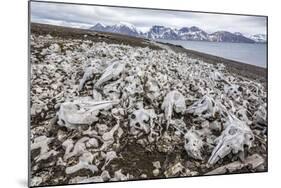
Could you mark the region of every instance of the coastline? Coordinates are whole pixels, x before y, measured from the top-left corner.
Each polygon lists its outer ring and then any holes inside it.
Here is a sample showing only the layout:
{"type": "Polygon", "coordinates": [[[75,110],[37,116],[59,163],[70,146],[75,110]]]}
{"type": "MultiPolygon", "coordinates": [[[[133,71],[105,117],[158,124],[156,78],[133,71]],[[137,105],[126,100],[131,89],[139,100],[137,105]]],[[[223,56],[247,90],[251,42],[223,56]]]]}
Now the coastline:
{"type": "Polygon", "coordinates": [[[114,33],[98,32],[86,29],[81,29],[58,26],[43,24],[35,23],[31,23],[31,32],[36,33],[40,35],[51,34],[52,36],[56,36],[67,39],[69,38],[78,39],[85,39],[84,35],[87,35],[87,40],[91,40],[95,42],[106,42],[114,44],[123,44],[133,46],[144,47],[148,47],[152,49],[158,50],[165,49],[154,43],[168,46],[172,50],[177,53],[184,53],[193,58],[201,60],[208,63],[214,64],[223,63],[226,67],[229,72],[254,80],[261,82],[262,84],[266,86],[267,80],[267,69],[265,68],[236,61],[217,56],[196,51],[187,49],[179,45],[174,45],[174,44],[152,41],[148,39],[130,36],[114,33]]]}

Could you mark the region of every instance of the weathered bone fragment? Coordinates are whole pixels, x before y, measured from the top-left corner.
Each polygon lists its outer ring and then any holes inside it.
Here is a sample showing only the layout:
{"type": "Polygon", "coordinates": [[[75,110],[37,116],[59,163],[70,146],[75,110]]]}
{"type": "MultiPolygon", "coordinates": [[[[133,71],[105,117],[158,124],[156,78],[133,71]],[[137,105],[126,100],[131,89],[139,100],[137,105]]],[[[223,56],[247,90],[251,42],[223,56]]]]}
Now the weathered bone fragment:
{"type": "Polygon", "coordinates": [[[265,105],[260,105],[262,106],[259,106],[258,110],[254,113],[253,118],[254,122],[262,125],[267,125],[267,114],[265,105]]]}
{"type": "Polygon", "coordinates": [[[113,138],[115,132],[117,131],[120,125],[118,121],[117,124],[109,131],[103,134],[102,138],[104,141],[113,140],[114,140],[114,136],[113,138]]]}
{"type": "Polygon", "coordinates": [[[227,155],[232,152],[232,153],[236,154],[239,152],[244,152],[244,146],[248,146],[250,148],[254,139],[254,136],[250,128],[242,121],[237,118],[233,115],[229,114],[229,121],[227,122],[225,130],[222,133],[216,140],[217,145],[216,146],[213,151],[211,156],[208,161],[209,164],[215,164],[218,160],[223,158],[227,155]]]}
{"type": "Polygon", "coordinates": [[[223,81],[224,79],[223,75],[219,72],[217,71],[213,71],[210,75],[211,79],[214,81],[223,81]]]}
{"type": "Polygon", "coordinates": [[[116,125],[109,131],[104,133],[102,136],[103,145],[99,148],[99,151],[103,151],[108,149],[107,148],[115,142],[114,135],[115,133],[118,129],[120,127],[119,120],[118,120],[116,125]]]}
{"type": "Polygon", "coordinates": [[[83,78],[80,80],[79,84],[78,91],[81,91],[83,88],[86,82],[92,79],[93,79],[94,73],[94,69],[96,68],[92,67],[87,67],[84,72],[83,78]]]}
{"type": "Polygon", "coordinates": [[[184,147],[188,155],[189,156],[195,159],[202,160],[203,160],[201,153],[202,149],[203,149],[204,143],[202,140],[201,136],[198,132],[192,128],[185,134],[184,139],[185,137],[185,142],[184,147]]]}
{"type": "Polygon", "coordinates": [[[200,117],[204,117],[206,118],[210,117],[214,117],[217,112],[219,112],[219,108],[217,106],[215,101],[209,96],[205,95],[204,97],[196,102],[191,106],[187,108],[186,112],[189,113],[196,115],[200,117]]]}
{"type": "Polygon", "coordinates": [[[105,170],[105,172],[104,170],[100,176],[84,177],[77,176],[77,177],[71,179],[69,183],[85,183],[100,182],[104,182],[109,180],[110,179],[110,175],[109,175],[108,171],[105,170]]]}
{"type": "Polygon", "coordinates": [[[91,153],[87,152],[86,152],[82,154],[83,155],[79,157],[79,163],[73,166],[69,167],[68,166],[65,170],[66,174],[71,174],[76,172],[82,169],[86,169],[90,170],[93,174],[98,171],[98,170],[97,166],[93,165],[92,166],[92,162],[94,157],[91,153]]]}
{"type": "Polygon", "coordinates": [[[179,162],[169,168],[164,172],[165,177],[174,177],[180,175],[180,173],[182,173],[184,171],[185,167],[179,162]]]}
{"type": "Polygon", "coordinates": [[[164,99],[164,100],[162,104],[161,109],[164,110],[165,118],[167,122],[167,129],[168,129],[172,116],[174,110],[177,113],[183,113],[186,109],[185,99],[183,95],[179,92],[175,90],[170,92],[169,92],[164,99]]]}
{"type": "Polygon", "coordinates": [[[233,84],[229,86],[227,84],[224,89],[224,90],[227,96],[228,96],[235,100],[239,100],[240,98],[242,89],[241,86],[234,84],[233,84]]]}
{"type": "Polygon", "coordinates": [[[161,168],[161,164],[160,161],[154,161],[156,162],[152,162],[153,166],[157,169],[160,169],[161,168]]]}
{"type": "Polygon", "coordinates": [[[110,151],[106,153],[105,161],[103,166],[102,169],[103,171],[107,165],[114,159],[117,158],[117,155],[115,151],[110,151]]]}
{"type": "Polygon", "coordinates": [[[49,146],[48,146],[52,141],[55,138],[49,138],[45,136],[40,136],[36,138],[35,138],[33,143],[31,145],[31,151],[40,148],[40,153],[35,159],[36,162],[40,162],[39,161],[48,159],[49,157],[53,155],[53,156],[57,155],[58,152],[54,150],[50,150],[49,152],[49,146]]]}
{"type": "Polygon", "coordinates": [[[86,147],[91,148],[89,147],[97,148],[99,146],[98,141],[96,138],[90,138],[86,143],[86,147]]]}
{"type": "Polygon", "coordinates": [[[139,109],[134,111],[130,116],[130,132],[135,135],[136,134],[137,134],[141,131],[142,131],[147,134],[150,132],[150,129],[153,123],[153,119],[157,116],[156,115],[153,109],[148,109],[148,110],[141,108],[139,109]]]}
{"type": "Polygon", "coordinates": [[[121,85],[123,84],[121,79],[123,78],[121,78],[118,80],[108,84],[103,87],[103,92],[104,94],[112,99],[118,99],[120,97],[121,89],[121,85]]]}
{"type": "Polygon", "coordinates": [[[89,63],[91,64],[86,65],[86,67],[84,69],[84,74],[82,78],[79,83],[78,91],[81,91],[83,88],[86,82],[93,79],[94,77],[94,75],[101,73],[101,69],[102,67],[100,66],[101,62],[100,59],[96,59],[98,60],[95,60],[91,62],[89,63]]]}
{"type": "Polygon", "coordinates": [[[41,177],[36,177],[36,176],[32,178],[31,181],[31,186],[38,186],[43,182],[43,178],[41,177]]]}
{"type": "Polygon", "coordinates": [[[248,112],[245,108],[241,107],[236,113],[238,118],[243,121],[247,123],[249,125],[253,122],[251,121],[250,121],[247,114],[248,114],[248,112]]]}
{"type": "Polygon", "coordinates": [[[80,155],[81,154],[87,151],[85,143],[86,142],[89,140],[89,137],[83,137],[77,141],[74,146],[74,149],[73,146],[73,141],[71,140],[67,140],[62,144],[65,149],[64,160],[66,160],[74,156],[80,155]],[[71,152],[72,147],[73,149],[71,152]]]}
{"type": "Polygon", "coordinates": [[[65,102],[61,104],[60,109],[57,113],[58,118],[58,122],[57,122],[60,126],[64,126],[70,129],[76,129],[80,125],[90,125],[98,120],[98,115],[101,109],[109,109],[115,104],[119,103],[119,101],[95,101],[86,97],[84,98],[79,98],[77,99],[72,102],[65,102]]]}
{"type": "Polygon", "coordinates": [[[122,173],[122,169],[121,169],[117,171],[115,171],[114,176],[111,180],[112,181],[122,181],[130,179],[129,178],[129,174],[125,175],[122,173]]]}
{"type": "Polygon", "coordinates": [[[146,83],[146,93],[148,97],[152,100],[153,100],[160,96],[160,91],[159,86],[157,82],[154,78],[149,77],[146,83]]]}
{"type": "Polygon", "coordinates": [[[123,71],[125,67],[122,63],[118,61],[114,61],[110,66],[106,68],[103,74],[95,84],[94,86],[97,88],[101,86],[104,83],[112,79],[118,78],[123,71]]]}
{"type": "Polygon", "coordinates": [[[251,166],[252,169],[255,169],[264,163],[264,159],[259,155],[258,154],[254,154],[252,155],[247,157],[244,162],[239,161],[235,161],[226,165],[219,167],[205,174],[205,175],[209,175],[222,174],[231,173],[241,169],[244,167],[249,166],[251,166]]]}

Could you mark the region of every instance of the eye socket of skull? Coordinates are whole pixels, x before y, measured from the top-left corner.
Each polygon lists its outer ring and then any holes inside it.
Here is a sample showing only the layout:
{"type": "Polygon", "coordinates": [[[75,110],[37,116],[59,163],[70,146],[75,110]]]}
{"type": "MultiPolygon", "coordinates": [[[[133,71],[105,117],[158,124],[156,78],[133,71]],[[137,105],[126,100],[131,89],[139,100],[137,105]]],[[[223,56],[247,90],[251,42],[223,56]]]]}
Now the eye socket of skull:
{"type": "Polygon", "coordinates": [[[254,138],[253,137],[251,134],[246,134],[245,137],[249,139],[251,141],[253,141],[254,138]]]}
{"type": "Polygon", "coordinates": [[[131,119],[135,119],[136,117],[135,113],[134,115],[133,113],[131,116],[131,119]]]}
{"type": "Polygon", "coordinates": [[[75,104],[76,109],[79,110],[80,110],[80,106],[77,104],[75,104]]]}
{"type": "Polygon", "coordinates": [[[185,140],[184,138],[185,144],[187,144],[189,143],[189,140],[186,138],[185,140]]]}
{"type": "Polygon", "coordinates": [[[201,104],[204,104],[205,100],[204,98],[201,102],[201,104]]]}
{"type": "Polygon", "coordinates": [[[150,119],[148,116],[148,119],[144,119],[143,122],[146,124],[148,124],[150,119]]]}
{"type": "Polygon", "coordinates": [[[65,124],[65,122],[62,118],[61,121],[63,124],[64,126],[65,124]]]}
{"type": "Polygon", "coordinates": [[[243,90],[241,86],[239,86],[238,89],[238,91],[242,92],[243,90]]]}
{"type": "Polygon", "coordinates": [[[232,127],[233,128],[229,128],[231,129],[227,132],[231,135],[234,135],[237,131],[237,129],[232,127]]]}
{"type": "Polygon", "coordinates": [[[137,128],[140,128],[140,123],[138,122],[136,122],[135,125],[137,128]]]}

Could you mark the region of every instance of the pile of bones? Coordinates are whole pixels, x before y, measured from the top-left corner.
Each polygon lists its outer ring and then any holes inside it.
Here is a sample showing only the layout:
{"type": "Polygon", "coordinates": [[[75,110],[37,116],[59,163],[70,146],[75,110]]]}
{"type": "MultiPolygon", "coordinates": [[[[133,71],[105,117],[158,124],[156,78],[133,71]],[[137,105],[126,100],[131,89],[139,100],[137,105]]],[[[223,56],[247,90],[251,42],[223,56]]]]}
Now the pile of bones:
{"type": "MultiPolygon", "coordinates": [[[[266,149],[267,121],[266,106],[267,102],[265,85],[254,81],[228,72],[223,64],[209,64],[199,60],[190,58],[185,54],[174,52],[168,49],[159,50],[98,42],[78,39],[68,40],[50,36],[31,35],[31,157],[32,163],[31,167],[32,185],[98,182],[160,177],[187,176],[202,175],[221,166],[237,160],[242,160],[257,151],[262,156],[263,149],[253,151],[253,147],[266,149]],[[137,172],[132,173],[127,169],[122,169],[122,161],[127,160],[122,153],[127,144],[134,144],[142,147],[143,151],[150,152],[156,151],[163,156],[176,154],[175,158],[169,161],[148,161],[150,172],[138,166],[131,165],[130,169],[138,168],[137,172]]],[[[141,153],[138,160],[145,158],[141,153]]]]}

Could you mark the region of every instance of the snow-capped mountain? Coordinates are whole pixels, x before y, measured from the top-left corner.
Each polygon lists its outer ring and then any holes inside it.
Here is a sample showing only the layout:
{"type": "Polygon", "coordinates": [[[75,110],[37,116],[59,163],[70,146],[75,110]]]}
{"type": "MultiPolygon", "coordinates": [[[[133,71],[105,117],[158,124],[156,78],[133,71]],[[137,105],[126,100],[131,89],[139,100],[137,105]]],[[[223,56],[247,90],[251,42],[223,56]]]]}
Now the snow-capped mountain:
{"type": "Polygon", "coordinates": [[[168,27],[160,26],[155,26],[151,27],[149,31],[145,33],[143,33],[143,36],[147,38],[158,39],[170,39],[177,40],[178,38],[178,36],[176,30],[173,29],[168,27]]]}
{"type": "Polygon", "coordinates": [[[209,41],[216,42],[237,42],[250,43],[254,43],[255,41],[244,36],[240,33],[233,33],[226,31],[218,31],[209,35],[209,41]]]}
{"type": "Polygon", "coordinates": [[[194,26],[193,26],[189,28],[188,27],[184,27],[178,30],[178,38],[181,40],[189,40],[204,41],[208,41],[208,33],[207,33],[199,28],[194,26]]]}
{"type": "Polygon", "coordinates": [[[133,36],[139,36],[140,34],[140,33],[136,28],[135,26],[129,23],[123,22],[119,22],[121,23],[110,26],[105,26],[102,24],[98,23],[94,26],[90,28],[90,30],[101,31],[108,32],[119,33],[128,35],[133,36]]]}
{"type": "Polygon", "coordinates": [[[267,36],[264,34],[257,34],[249,36],[249,38],[255,41],[255,42],[264,43],[267,41],[267,36]]]}
{"type": "Polygon", "coordinates": [[[147,32],[141,32],[132,24],[124,22],[120,22],[119,24],[105,26],[105,25],[98,23],[94,26],[90,28],[91,30],[109,32],[118,33],[132,36],[148,38],[155,39],[178,40],[187,40],[200,41],[223,42],[251,43],[260,42],[266,42],[266,35],[259,34],[248,37],[245,36],[241,33],[237,32],[233,33],[226,31],[219,31],[212,33],[208,33],[201,29],[195,26],[189,27],[183,27],[179,29],[172,28],[159,25],[155,25],[150,28],[147,32]]]}

